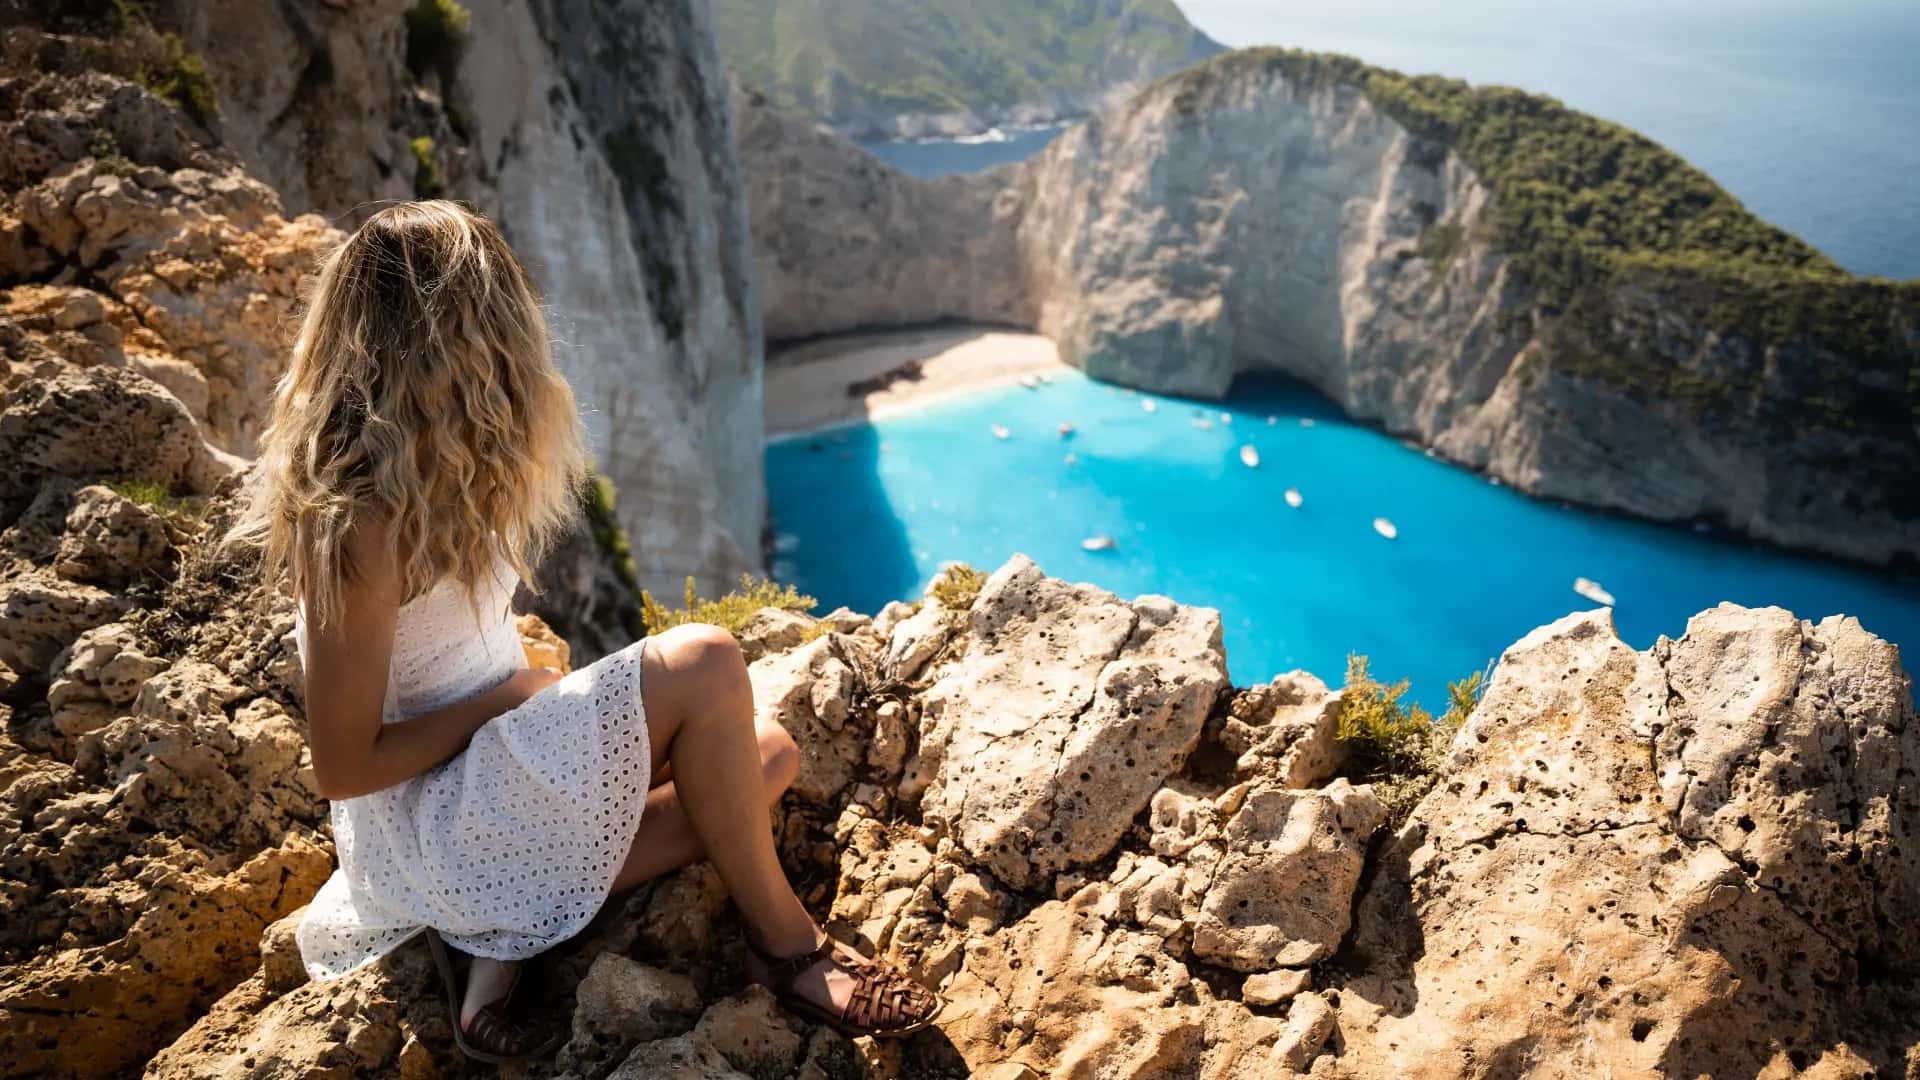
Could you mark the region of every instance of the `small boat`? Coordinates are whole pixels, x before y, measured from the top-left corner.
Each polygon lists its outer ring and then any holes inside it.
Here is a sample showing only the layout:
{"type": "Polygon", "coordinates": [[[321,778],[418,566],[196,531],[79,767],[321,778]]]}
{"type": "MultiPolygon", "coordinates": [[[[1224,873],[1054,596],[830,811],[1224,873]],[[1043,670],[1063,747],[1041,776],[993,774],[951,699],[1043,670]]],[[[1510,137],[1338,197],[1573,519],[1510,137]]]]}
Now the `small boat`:
{"type": "Polygon", "coordinates": [[[1397,526],[1390,520],[1384,517],[1376,517],[1373,521],[1373,527],[1376,532],[1383,537],[1390,540],[1396,539],[1398,534],[1397,526]]]}
{"type": "Polygon", "coordinates": [[[1300,508],[1303,504],[1304,500],[1302,495],[1297,488],[1288,488],[1284,493],[1283,497],[1288,506],[1295,509],[1300,508]]]}
{"type": "Polygon", "coordinates": [[[1102,534],[1083,539],[1081,545],[1084,550],[1091,551],[1105,551],[1114,549],[1118,544],[1112,536],[1102,534]]]}
{"type": "Polygon", "coordinates": [[[1223,412],[1219,414],[1219,422],[1223,425],[1231,425],[1233,421],[1232,414],[1227,412],[1223,412]]]}
{"type": "Polygon", "coordinates": [[[1244,466],[1250,468],[1257,468],[1260,464],[1260,456],[1257,448],[1249,444],[1240,446],[1239,457],[1244,466]]]}
{"type": "Polygon", "coordinates": [[[1277,425],[1278,417],[1275,415],[1269,415],[1266,419],[1267,426],[1273,426],[1277,425]]]}
{"type": "Polygon", "coordinates": [[[1063,422],[1057,426],[1057,432],[1060,438],[1064,439],[1069,438],[1074,434],[1075,430],[1074,426],[1068,422],[1063,422]]]}
{"type": "Polygon", "coordinates": [[[1020,385],[1030,390],[1038,388],[1041,384],[1040,379],[1035,375],[1030,374],[1022,376],[1018,381],[1020,385]]]}
{"type": "Polygon", "coordinates": [[[1204,417],[1192,419],[1192,423],[1195,428],[1201,430],[1212,430],[1214,425],[1212,420],[1204,417]]]}
{"type": "Polygon", "coordinates": [[[998,424],[994,424],[991,429],[992,434],[996,439],[1005,440],[1010,438],[1010,430],[1004,425],[998,424]]]}
{"type": "Polygon", "coordinates": [[[1149,398],[1143,398],[1140,403],[1143,410],[1150,413],[1157,411],[1157,402],[1149,398]]]}
{"type": "Polygon", "coordinates": [[[1315,422],[1312,418],[1302,417],[1299,421],[1299,425],[1304,428],[1311,428],[1315,426],[1315,422]]]}
{"type": "Polygon", "coordinates": [[[1596,603],[1609,607],[1615,606],[1615,597],[1599,583],[1585,577],[1577,577],[1572,586],[1574,591],[1581,596],[1596,603]]]}
{"type": "Polygon", "coordinates": [[[1066,465],[1071,466],[1076,464],[1078,459],[1076,454],[1069,452],[1064,457],[1062,462],[1066,465]]]}

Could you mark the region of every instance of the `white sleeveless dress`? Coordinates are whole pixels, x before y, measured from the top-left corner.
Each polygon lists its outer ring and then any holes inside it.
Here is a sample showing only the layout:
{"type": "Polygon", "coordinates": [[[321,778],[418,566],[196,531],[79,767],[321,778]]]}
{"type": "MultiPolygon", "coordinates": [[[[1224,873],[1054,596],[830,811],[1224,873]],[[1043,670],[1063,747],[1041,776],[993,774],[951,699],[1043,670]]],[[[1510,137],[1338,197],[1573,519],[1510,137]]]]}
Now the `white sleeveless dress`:
{"type": "MultiPolygon", "coordinates": [[[[650,779],[650,750],[639,685],[644,639],[568,675],[480,728],[464,751],[431,771],[381,791],[332,803],[331,816],[339,866],[308,907],[295,935],[307,970],[316,980],[338,976],[378,958],[429,926],[466,953],[509,961],[533,956],[577,933],[602,906],[636,833],[650,779]]],[[[527,665],[509,606],[518,578],[504,558],[478,593],[483,617],[477,622],[464,589],[449,579],[400,607],[383,716],[388,723],[455,703],[494,687],[527,665]]],[[[304,610],[296,615],[296,638],[303,668],[308,654],[304,610]]]]}

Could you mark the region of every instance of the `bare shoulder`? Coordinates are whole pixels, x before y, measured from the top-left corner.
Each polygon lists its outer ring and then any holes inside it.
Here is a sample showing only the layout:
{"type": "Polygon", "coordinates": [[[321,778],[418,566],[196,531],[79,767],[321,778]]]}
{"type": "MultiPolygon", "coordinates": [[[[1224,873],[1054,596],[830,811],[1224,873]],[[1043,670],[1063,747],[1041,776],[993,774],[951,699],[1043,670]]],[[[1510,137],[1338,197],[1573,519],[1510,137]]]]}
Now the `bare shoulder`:
{"type": "Polygon", "coordinates": [[[343,581],[345,589],[365,597],[397,598],[400,584],[400,572],[388,521],[383,514],[375,512],[358,515],[343,537],[343,551],[347,572],[343,581]]]}

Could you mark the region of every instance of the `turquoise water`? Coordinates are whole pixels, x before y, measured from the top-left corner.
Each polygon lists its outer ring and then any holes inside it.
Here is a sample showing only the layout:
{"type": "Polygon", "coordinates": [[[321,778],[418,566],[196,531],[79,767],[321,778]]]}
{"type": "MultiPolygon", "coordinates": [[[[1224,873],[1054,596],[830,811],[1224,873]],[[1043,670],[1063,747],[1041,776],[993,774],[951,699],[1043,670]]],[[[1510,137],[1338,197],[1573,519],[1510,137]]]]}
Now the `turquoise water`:
{"type": "Polygon", "coordinates": [[[1894,642],[1920,649],[1920,587],[1861,570],[1529,499],[1342,418],[1334,404],[1294,383],[1245,385],[1224,405],[1133,393],[1071,373],[1034,391],[1014,386],[853,427],[772,443],[766,457],[776,541],[774,574],[833,606],[873,612],[890,600],[916,597],[942,562],[959,559],[989,570],[1022,551],[1053,576],[1096,583],[1124,596],[1157,593],[1222,610],[1231,673],[1242,686],[1302,667],[1337,685],[1349,652],[1368,653],[1379,676],[1412,678],[1417,700],[1440,702],[1445,682],[1481,668],[1531,628],[1594,605],[1571,590],[1575,577],[1595,579],[1615,595],[1617,627],[1635,647],[1684,631],[1687,616],[1721,601],[1788,607],[1803,618],[1845,612],[1894,642]],[[1086,551],[1080,541],[1096,534],[1115,538],[1112,551],[1086,551]],[[1371,523],[1382,515],[1398,526],[1398,539],[1382,539],[1371,523]],[[1242,465],[1238,448],[1257,446],[1259,468],[1242,465]],[[1289,486],[1304,496],[1298,511],[1282,501],[1289,486]],[[1062,421],[1076,426],[1071,439],[1056,434],[1062,421]]]}
{"type": "MultiPolygon", "coordinates": [[[[1716,179],[1757,214],[1801,236],[1856,272],[1904,278],[1920,275],[1920,91],[1920,5],[1908,0],[1693,0],[1684,4],[1665,0],[1467,0],[1441,5],[1415,0],[1184,0],[1182,8],[1196,25],[1227,45],[1279,44],[1352,54],[1384,67],[1518,87],[1555,96],[1574,107],[1625,124],[1675,150],[1716,179]]],[[[1004,160],[964,146],[946,154],[930,143],[901,150],[942,171],[968,171],[1004,160]]]]}
{"type": "Polygon", "coordinates": [[[1000,164],[1022,160],[1036,153],[1064,129],[1061,125],[1010,131],[1002,141],[959,140],[863,140],[858,144],[893,167],[914,176],[928,178],[956,173],[975,172],[1000,164]]]}

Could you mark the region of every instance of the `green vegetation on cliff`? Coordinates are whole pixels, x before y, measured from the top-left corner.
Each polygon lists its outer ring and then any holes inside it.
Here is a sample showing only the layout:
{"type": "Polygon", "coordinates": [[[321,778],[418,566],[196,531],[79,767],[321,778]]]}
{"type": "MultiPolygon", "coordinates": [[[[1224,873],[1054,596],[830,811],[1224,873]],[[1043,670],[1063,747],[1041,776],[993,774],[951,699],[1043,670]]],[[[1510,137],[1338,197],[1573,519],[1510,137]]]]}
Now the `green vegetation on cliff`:
{"type": "Polygon", "coordinates": [[[1172,0],[1045,0],[839,0],[826,6],[809,0],[719,0],[713,5],[717,34],[728,65],[745,83],[768,94],[778,106],[837,123],[879,114],[948,112],[1089,97],[1116,83],[1159,76],[1219,51],[1219,46],[1191,26],[1172,0]]]}
{"type": "MultiPolygon", "coordinates": [[[[1914,444],[1920,415],[1920,284],[1854,276],[1799,238],[1755,216],[1704,173],[1671,151],[1627,128],[1572,109],[1549,97],[1433,76],[1407,76],[1343,56],[1267,47],[1238,51],[1163,80],[1158,89],[1172,92],[1175,111],[1198,122],[1247,79],[1278,74],[1305,91],[1350,86],[1415,135],[1437,162],[1451,149],[1493,192],[1490,218],[1477,226],[1535,293],[1535,309],[1514,316],[1535,322],[1544,364],[1674,402],[1699,418],[1744,415],[1791,439],[1839,431],[1914,444]]],[[[1445,235],[1423,245],[1450,258],[1463,238],[1445,235]]]]}

